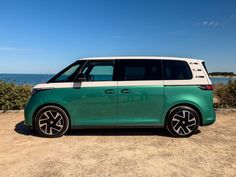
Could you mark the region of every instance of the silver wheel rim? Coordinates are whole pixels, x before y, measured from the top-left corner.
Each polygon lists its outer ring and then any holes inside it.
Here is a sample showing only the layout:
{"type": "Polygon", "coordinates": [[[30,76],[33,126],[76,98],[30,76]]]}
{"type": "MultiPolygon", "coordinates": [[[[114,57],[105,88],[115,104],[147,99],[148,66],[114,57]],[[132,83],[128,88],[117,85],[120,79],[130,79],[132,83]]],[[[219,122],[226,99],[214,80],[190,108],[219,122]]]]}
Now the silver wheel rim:
{"type": "Polygon", "coordinates": [[[195,117],[194,114],[187,110],[183,110],[178,112],[173,116],[172,121],[172,125],[173,129],[177,134],[182,135],[187,135],[191,133],[195,130],[197,122],[195,117]]]}
{"type": "Polygon", "coordinates": [[[62,114],[55,110],[48,110],[41,114],[40,118],[39,119],[39,127],[42,132],[48,135],[55,135],[59,133],[63,129],[64,125],[64,120],[62,114]]]}

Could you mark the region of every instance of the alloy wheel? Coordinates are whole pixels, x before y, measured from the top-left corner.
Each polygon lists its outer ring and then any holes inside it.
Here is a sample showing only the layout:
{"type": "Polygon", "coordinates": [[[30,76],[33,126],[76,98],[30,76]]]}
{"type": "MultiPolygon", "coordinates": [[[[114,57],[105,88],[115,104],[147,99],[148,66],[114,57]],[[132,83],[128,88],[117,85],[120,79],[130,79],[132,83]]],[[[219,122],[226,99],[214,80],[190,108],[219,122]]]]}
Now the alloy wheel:
{"type": "Polygon", "coordinates": [[[61,113],[55,110],[48,110],[41,114],[41,116],[39,118],[39,127],[42,132],[48,135],[56,135],[61,132],[64,126],[64,121],[63,117],[61,113]]]}
{"type": "Polygon", "coordinates": [[[175,114],[174,115],[172,119],[172,126],[174,131],[179,135],[183,136],[188,135],[194,131],[197,125],[197,121],[196,118],[193,113],[187,110],[183,110],[179,111],[175,114]]]}

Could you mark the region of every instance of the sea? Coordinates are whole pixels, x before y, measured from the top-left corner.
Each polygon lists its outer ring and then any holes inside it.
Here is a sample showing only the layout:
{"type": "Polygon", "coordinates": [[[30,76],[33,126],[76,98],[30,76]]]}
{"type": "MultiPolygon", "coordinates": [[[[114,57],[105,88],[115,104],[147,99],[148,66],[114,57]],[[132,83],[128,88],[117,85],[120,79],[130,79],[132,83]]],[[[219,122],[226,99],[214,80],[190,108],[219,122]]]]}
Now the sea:
{"type": "Polygon", "coordinates": [[[32,85],[32,86],[36,85],[40,83],[44,83],[48,81],[48,80],[54,76],[53,74],[0,74],[0,80],[10,83],[14,83],[18,85],[32,85]]]}
{"type": "MultiPolygon", "coordinates": [[[[48,80],[54,76],[54,74],[0,74],[0,80],[10,83],[14,83],[18,85],[32,85],[32,86],[36,85],[40,83],[44,83],[48,81],[48,80]]],[[[221,83],[224,84],[228,83],[228,82],[230,78],[224,77],[213,77],[215,78],[210,78],[213,84],[221,83]]],[[[231,78],[235,80],[236,80],[236,78],[231,78]]]]}

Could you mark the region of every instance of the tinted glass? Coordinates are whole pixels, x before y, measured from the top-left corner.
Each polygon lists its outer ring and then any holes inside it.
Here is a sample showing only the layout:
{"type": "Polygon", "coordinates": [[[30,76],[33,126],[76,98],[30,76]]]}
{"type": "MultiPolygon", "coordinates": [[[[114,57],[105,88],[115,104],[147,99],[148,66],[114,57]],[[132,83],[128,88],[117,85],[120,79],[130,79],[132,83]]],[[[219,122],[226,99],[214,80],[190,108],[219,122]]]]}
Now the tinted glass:
{"type": "Polygon", "coordinates": [[[85,74],[87,82],[88,81],[111,81],[113,80],[114,62],[115,61],[88,61],[88,63],[86,67],[84,68],[83,73],[85,74]]]}
{"type": "Polygon", "coordinates": [[[190,69],[188,64],[184,61],[168,60],[163,60],[164,75],[164,79],[167,80],[183,80],[192,79],[192,73],[190,69]]]}
{"type": "Polygon", "coordinates": [[[147,80],[161,80],[162,78],[162,72],[161,61],[159,60],[141,60],[137,59],[139,60],[120,60],[119,65],[119,80],[122,81],[128,81],[147,80]]]}
{"type": "Polygon", "coordinates": [[[81,63],[81,62],[76,63],[78,64],[71,65],[71,66],[67,68],[63,71],[57,75],[56,74],[55,78],[52,79],[51,82],[69,82],[73,81],[74,78],[76,74],[76,72],[79,67],[81,63]]]}
{"type": "Polygon", "coordinates": [[[202,66],[203,65],[205,70],[207,73],[208,75],[208,72],[205,62],[202,62],[202,66]]]}

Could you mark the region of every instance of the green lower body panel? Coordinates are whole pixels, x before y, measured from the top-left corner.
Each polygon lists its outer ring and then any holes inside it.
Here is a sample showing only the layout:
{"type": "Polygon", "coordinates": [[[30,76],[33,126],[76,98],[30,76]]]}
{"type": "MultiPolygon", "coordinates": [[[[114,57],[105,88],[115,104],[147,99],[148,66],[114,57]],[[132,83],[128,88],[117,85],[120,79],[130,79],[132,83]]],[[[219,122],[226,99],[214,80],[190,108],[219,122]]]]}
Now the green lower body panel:
{"type": "Polygon", "coordinates": [[[202,90],[197,86],[165,86],[165,106],[162,120],[165,121],[165,117],[169,110],[177,105],[188,105],[198,110],[198,111],[201,115],[201,125],[208,125],[214,123],[216,117],[215,112],[213,106],[213,92],[210,90],[202,90]]]}
{"type": "Polygon", "coordinates": [[[195,86],[117,86],[111,87],[92,87],[70,88],[60,88],[42,91],[39,92],[32,96],[26,105],[25,110],[25,124],[32,127],[34,114],[41,107],[47,105],[57,105],[63,108],[69,115],[71,126],[164,126],[166,117],[170,109],[178,105],[188,105],[193,107],[198,110],[201,115],[201,125],[207,125],[212,124],[215,120],[215,112],[213,108],[213,100],[212,91],[201,90],[199,87],[195,86]],[[112,94],[107,94],[106,90],[113,90],[112,94]]]}

